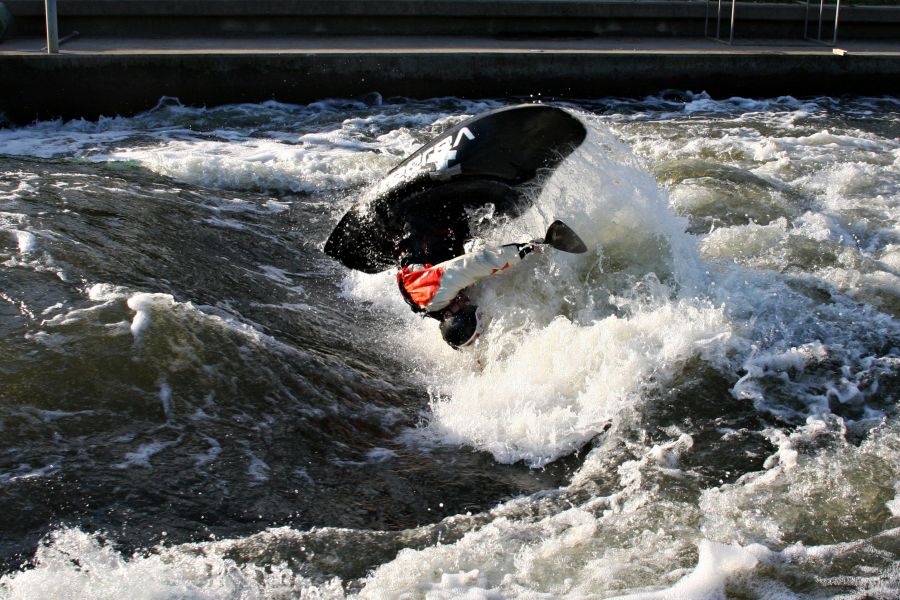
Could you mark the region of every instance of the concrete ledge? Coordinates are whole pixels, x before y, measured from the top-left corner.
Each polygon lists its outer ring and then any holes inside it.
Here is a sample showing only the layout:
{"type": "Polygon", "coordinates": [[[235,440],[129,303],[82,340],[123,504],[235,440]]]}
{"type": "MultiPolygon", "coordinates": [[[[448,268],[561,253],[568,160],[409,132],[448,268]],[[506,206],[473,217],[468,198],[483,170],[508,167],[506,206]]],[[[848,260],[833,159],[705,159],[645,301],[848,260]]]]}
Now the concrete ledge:
{"type": "Polygon", "coordinates": [[[900,94],[900,54],[865,54],[840,56],[818,52],[651,52],[539,50],[535,51],[326,51],[312,52],[129,54],[64,54],[53,56],[21,54],[0,55],[0,67],[8,84],[0,95],[0,110],[14,123],[57,117],[94,119],[101,115],[131,114],[152,108],[162,96],[173,96],[192,106],[270,100],[303,103],[330,97],[360,97],[374,91],[389,96],[432,97],[447,95],[478,98],[535,96],[577,98],[646,95],[666,89],[705,90],[715,96],[739,95],[753,97],[784,95],[900,94]]]}
{"type": "MultiPolygon", "coordinates": [[[[656,2],[569,0],[143,0],[67,0],[58,4],[61,32],[76,30],[87,36],[143,36],[299,34],[306,35],[478,35],[511,36],[517,35],[648,36],[703,36],[706,2],[675,0],[656,2]]],[[[801,38],[806,8],[799,4],[738,3],[737,36],[747,38],[801,38]]],[[[845,39],[900,39],[900,7],[845,6],[841,14],[841,36],[845,39]]],[[[43,0],[5,0],[16,19],[9,35],[39,35],[43,29],[43,0]]]]}
{"type": "Polygon", "coordinates": [[[852,7],[842,14],[840,46],[849,52],[838,56],[829,48],[803,40],[804,5],[739,3],[735,47],[703,39],[705,1],[652,2],[563,0],[68,0],[59,3],[61,36],[76,30],[81,34],[57,55],[42,55],[43,7],[42,0],[4,0],[16,17],[9,38],[0,43],[0,111],[15,124],[56,117],[94,119],[102,115],[128,115],[152,108],[165,95],[193,106],[270,100],[303,103],[330,97],[359,98],[369,93],[422,98],[435,96],[581,98],[654,94],[666,89],[706,91],[714,95],[759,97],[785,95],[900,94],[900,8],[852,7]]]}

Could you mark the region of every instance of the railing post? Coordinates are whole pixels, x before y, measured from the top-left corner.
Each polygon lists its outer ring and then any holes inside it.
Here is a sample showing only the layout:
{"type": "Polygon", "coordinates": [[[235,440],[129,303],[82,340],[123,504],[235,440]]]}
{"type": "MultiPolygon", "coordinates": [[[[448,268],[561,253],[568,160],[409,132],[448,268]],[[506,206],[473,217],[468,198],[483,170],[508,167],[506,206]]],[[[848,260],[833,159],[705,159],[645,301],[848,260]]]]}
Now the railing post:
{"type": "Polygon", "coordinates": [[[731,11],[729,23],[729,38],[727,42],[722,39],[721,31],[723,7],[723,0],[716,0],[716,13],[715,36],[711,35],[709,30],[710,4],[711,0],[706,0],[706,6],[704,22],[704,36],[719,42],[726,43],[732,46],[734,39],[734,33],[736,18],[736,0],[731,0],[731,11]]]}
{"type": "Polygon", "coordinates": [[[832,45],[836,47],[838,35],[839,17],[841,6],[841,0],[837,0],[835,7],[835,15],[832,45]]]}
{"type": "Polygon", "coordinates": [[[729,45],[733,44],[734,38],[734,33],[736,17],[736,4],[737,0],[732,0],[731,5],[730,29],[729,38],[729,45]]]}
{"type": "Polygon", "coordinates": [[[840,19],[841,0],[836,0],[834,7],[835,12],[834,17],[833,30],[830,43],[823,38],[824,31],[823,29],[825,17],[825,0],[819,0],[818,20],[815,37],[812,37],[809,32],[810,26],[810,12],[811,0],[806,0],[806,6],[804,24],[804,38],[809,40],[827,45],[836,46],[838,37],[838,31],[840,19]]]}
{"type": "Polygon", "coordinates": [[[59,38],[58,29],[57,4],[57,0],[45,0],[46,31],[47,43],[47,49],[48,53],[54,54],[59,52],[59,38]]]}

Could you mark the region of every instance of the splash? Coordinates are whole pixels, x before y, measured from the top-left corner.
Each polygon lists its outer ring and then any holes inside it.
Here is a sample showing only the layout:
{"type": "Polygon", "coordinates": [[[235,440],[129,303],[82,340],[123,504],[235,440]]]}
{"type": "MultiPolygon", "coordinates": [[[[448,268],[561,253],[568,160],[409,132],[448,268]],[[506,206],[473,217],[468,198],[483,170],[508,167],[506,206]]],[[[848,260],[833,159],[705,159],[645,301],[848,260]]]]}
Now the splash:
{"type": "MultiPolygon", "coordinates": [[[[698,355],[713,361],[729,348],[730,326],[722,311],[697,293],[705,278],[694,241],[684,232],[685,222],[668,208],[668,199],[645,168],[602,124],[594,124],[586,142],[551,177],[528,213],[493,230],[483,244],[531,239],[556,217],[571,224],[591,248],[585,257],[552,251],[510,273],[485,282],[473,295],[492,321],[474,353],[451,356],[437,348],[427,369],[432,392],[431,417],[426,434],[445,443],[469,446],[490,452],[498,462],[523,461],[538,468],[583,446],[615,420],[623,418],[656,386],[664,386],[684,362],[698,355]]],[[[386,278],[355,278],[359,295],[392,294],[372,282],[386,282],[386,278]]],[[[413,344],[422,342],[421,334],[409,334],[413,344]]]]}

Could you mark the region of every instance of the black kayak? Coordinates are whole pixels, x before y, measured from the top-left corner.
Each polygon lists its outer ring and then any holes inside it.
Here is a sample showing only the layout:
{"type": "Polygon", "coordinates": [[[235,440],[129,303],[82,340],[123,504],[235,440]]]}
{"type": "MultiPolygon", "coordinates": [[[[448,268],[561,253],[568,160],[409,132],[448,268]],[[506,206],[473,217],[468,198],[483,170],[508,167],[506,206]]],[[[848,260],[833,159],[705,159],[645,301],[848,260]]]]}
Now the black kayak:
{"type": "Polygon", "coordinates": [[[401,252],[416,262],[438,263],[463,253],[463,244],[471,237],[469,221],[473,211],[490,207],[492,216],[515,217],[528,208],[536,186],[586,138],[586,129],[578,119],[562,109],[544,105],[520,105],[489,111],[471,118],[450,129],[416,151],[365,192],[361,198],[341,219],[325,244],[325,252],[349,268],[369,273],[377,273],[395,266],[401,252]]]}

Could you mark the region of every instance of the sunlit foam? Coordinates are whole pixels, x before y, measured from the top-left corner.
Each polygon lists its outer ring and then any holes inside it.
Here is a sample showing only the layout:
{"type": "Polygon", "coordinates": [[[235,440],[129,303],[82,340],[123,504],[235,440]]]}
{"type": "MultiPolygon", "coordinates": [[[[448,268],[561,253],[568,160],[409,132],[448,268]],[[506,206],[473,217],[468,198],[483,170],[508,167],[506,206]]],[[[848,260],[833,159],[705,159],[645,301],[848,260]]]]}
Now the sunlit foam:
{"type": "MultiPolygon", "coordinates": [[[[587,255],[575,256],[552,250],[484,283],[472,294],[491,322],[471,353],[447,353],[432,329],[415,319],[405,321],[402,334],[406,341],[428,351],[422,362],[433,397],[429,435],[448,443],[463,444],[491,452],[499,462],[525,461],[537,467],[577,449],[640,400],[649,380],[665,381],[682,362],[698,354],[715,354],[728,346],[729,325],[720,310],[694,296],[704,279],[694,243],[684,232],[684,222],[669,210],[666,197],[650,174],[604,126],[593,126],[587,142],[552,175],[532,209],[518,219],[500,224],[480,244],[496,244],[538,237],[555,217],[569,223],[591,248],[587,255]]],[[[394,310],[405,310],[398,299],[391,276],[351,276],[350,293],[394,310]]]]}
{"type": "Polygon", "coordinates": [[[704,492],[700,502],[704,515],[703,530],[720,540],[736,543],[761,541],[771,546],[801,540],[808,546],[829,544],[835,539],[855,539],[881,532],[886,519],[896,516],[897,486],[900,481],[900,434],[895,424],[879,428],[858,448],[842,439],[837,421],[810,418],[804,426],[789,434],[774,429],[770,433],[778,451],[768,459],[766,470],[747,474],[734,484],[713,488],[704,492]],[[829,448],[812,456],[803,446],[816,443],[829,448]]]}
{"type": "Polygon", "coordinates": [[[603,429],[606,424],[628,412],[639,401],[649,382],[667,379],[677,364],[711,347],[714,351],[728,339],[728,326],[719,310],[677,302],[626,317],[609,316],[590,324],[575,324],[562,316],[523,335],[496,332],[487,339],[488,345],[510,345],[503,354],[486,350],[484,371],[463,372],[456,370],[442,381],[443,386],[432,403],[434,418],[429,429],[445,441],[469,445],[492,453],[501,462],[524,460],[536,467],[577,449],[603,429]]]}
{"type": "Polygon", "coordinates": [[[205,556],[177,549],[162,549],[158,552],[125,556],[96,536],[74,529],[64,529],[54,533],[38,549],[34,560],[35,568],[0,577],[0,597],[11,600],[37,600],[51,598],[77,598],[85,600],[114,600],[124,598],[139,600],[174,600],[178,598],[250,598],[303,597],[311,593],[318,598],[344,598],[337,582],[315,585],[301,576],[293,574],[287,566],[258,566],[237,563],[233,560],[219,556],[205,556]]]}

